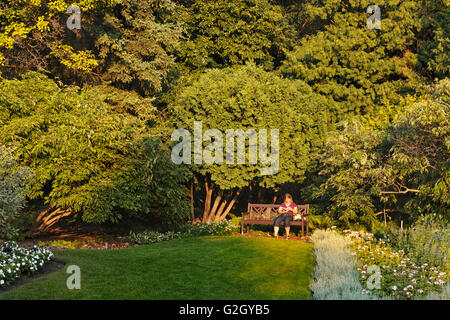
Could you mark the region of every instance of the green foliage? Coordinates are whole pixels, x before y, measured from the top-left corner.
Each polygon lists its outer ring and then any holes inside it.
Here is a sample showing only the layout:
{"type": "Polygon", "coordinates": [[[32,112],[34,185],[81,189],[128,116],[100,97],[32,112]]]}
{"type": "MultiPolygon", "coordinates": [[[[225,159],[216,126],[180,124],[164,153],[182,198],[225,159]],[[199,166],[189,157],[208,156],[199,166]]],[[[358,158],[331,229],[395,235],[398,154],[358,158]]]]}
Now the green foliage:
{"type": "Polygon", "coordinates": [[[187,224],[181,226],[180,230],[183,236],[197,236],[216,235],[218,236],[231,235],[238,232],[239,226],[236,224],[231,223],[226,220],[218,222],[187,224]]]}
{"type": "Polygon", "coordinates": [[[448,217],[449,192],[448,185],[450,163],[449,162],[449,94],[450,82],[446,78],[432,88],[430,95],[425,96],[419,101],[406,107],[405,111],[391,126],[380,132],[371,130],[355,121],[344,123],[337,132],[331,133],[321,158],[322,168],[321,174],[326,176],[327,180],[315,192],[316,197],[331,201],[328,212],[347,225],[351,222],[359,222],[367,226],[372,224],[376,212],[383,212],[384,208],[412,215],[414,219],[417,214],[432,211],[448,217]]]}
{"type": "Polygon", "coordinates": [[[26,274],[30,275],[36,272],[44,266],[49,261],[54,257],[53,253],[47,249],[34,246],[29,249],[22,248],[15,242],[10,241],[0,244],[0,288],[6,286],[15,280],[19,278],[22,274],[26,274]]]}
{"type": "Polygon", "coordinates": [[[376,168],[378,164],[376,151],[379,139],[377,134],[367,129],[358,123],[356,121],[343,123],[338,132],[330,133],[324,152],[321,156],[321,169],[320,174],[328,176],[328,180],[317,189],[314,195],[316,197],[324,196],[330,203],[327,214],[348,226],[350,223],[358,221],[368,225],[375,219],[373,215],[376,209],[374,202],[378,190],[373,187],[374,181],[374,175],[380,172],[376,168]]]}
{"type": "Polygon", "coordinates": [[[59,88],[54,82],[43,76],[35,73],[29,73],[21,80],[5,80],[0,85],[0,141],[4,143],[14,142],[18,145],[16,154],[20,157],[21,163],[30,167],[36,172],[30,186],[30,198],[43,197],[47,203],[59,207],[68,208],[75,212],[82,212],[84,220],[90,222],[119,221],[123,214],[151,214],[160,216],[169,222],[174,223],[184,219],[188,213],[187,193],[184,184],[188,173],[183,167],[175,166],[170,160],[168,152],[161,146],[159,141],[147,135],[145,121],[124,113],[116,113],[97,93],[95,89],[85,90],[78,93],[75,88],[59,88]]]}
{"type": "MultiPolygon", "coordinates": [[[[450,176],[450,79],[444,79],[431,88],[430,93],[423,100],[408,106],[398,121],[394,122],[391,128],[386,135],[383,146],[390,146],[389,154],[385,149],[383,155],[391,166],[385,173],[387,177],[383,185],[391,190],[400,191],[407,189],[417,189],[417,197],[408,197],[403,206],[410,212],[422,213],[431,211],[450,217],[449,205],[450,201],[449,182],[450,176]]],[[[398,201],[397,197],[391,201],[398,201]]]]}
{"type": "Polygon", "coordinates": [[[188,69],[196,69],[226,67],[239,64],[243,64],[247,61],[252,60],[258,65],[262,65],[267,69],[272,69],[274,65],[282,56],[282,50],[289,45],[289,39],[294,33],[283,16],[280,7],[272,4],[267,0],[237,0],[233,1],[225,0],[199,0],[182,9],[179,19],[185,24],[185,41],[183,41],[177,54],[181,63],[185,64],[188,69]]]}
{"type": "Polygon", "coordinates": [[[84,29],[93,22],[95,16],[104,14],[115,5],[115,0],[85,0],[77,2],[62,0],[33,0],[29,1],[19,0],[2,1],[2,9],[0,13],[0,67],[0,71],[9,77],[14,77],[27,71],[41,68],[70,81],[81,79],[94,70],[98,63],[90,45],[85,41],[80,41],[80,33],[85,36],[84,29]],[[81,31],[76,30],[72,31],[66,27],[66,21],[69,16],[66,11],[71,4],[79,5],[81,12],[81,31]]]}
{"type": "Polygon", "coordinates": [[[421,15],[421,33],[419,37],[420,41],[418,52],[418,57],[421,67],[425,69],[429,76],[435,76],[441,79],[449,76],[450,72],[450,59],[449,55],[450,49],[450,2],[447,0],[433,0],[431,1],[421,1],[422,6],[421,15]]]}
{"type": "Polygon", "coordinates": [[[134,243],[141,244],[150,244],[159,242],[164,241],[166,241],[178,238],[181,236],[179,232],[167,231],[169,232],[163,233],[152,231],[145,231],[136,233],[132,231],[131,230],[129,234],[126,238],[130,241],[134,243]]]}
{"type": "Polygon", "coordinates": [[[176,47],[181,36],[181,26],[172,19],[176,4],[169,0],[153,0],[149,1],[133,0],[116,0],[116,5],[112,11],[103,16],[101,22],[91,27],[91,31],[95,40],[95,45],[98,51],[99,60],[103,82],[110,82],[116,87],[123,90],[134,91],[147,96],[161,91],[166,83],[169,70],[174,67],[174,58],[170,53],[176,47]]]}
{"type": "Polygon", "coordinates": [[[32,173],[29,168],[22,166],[18,166],[16,157],[14,155],[14,149],[7,148],[0,143],[0,238],[12,239],[18,237],[18,232],[17,228],[14,224],[18,219],[26,203],[26,187],[30,180],[32,173]]]}
{"type": "Polygon", "coordinates": [[[427,264],[431,266],[440,267],[444,268],[450,264],[448,259],[450,244],[450,224],[444,219],[434,214],[421,216],[412,226],[402,231],[391,228],[379,237],[386,240],[389,239],[389,244],[395,249],[404,251],[406,255],[419,265],[427,264]]]}
{"type": "Polygon", "coordinates": [[[85,245],[93,244],[95,242],[94,240],[90,241],[74,240],[75,241],[59,240],[51,240],[49,241],[39,241],[38,244],[41,247],[54,247],[68,249],[78,249],[85,245]]]}
{"type": "Polygon", "coordinates": [[[310,214],[309,217],[309,230],[312,231],[318,229],[326,229],[330,228],[335,225],[335,222],[330,216],[326,215],[318,215],[310,214]]]}
{"type": "Polygon", "coordinates": [[[281,71],[287,76],[304,80],[317,92],[325,96],[333,106],[331,115],[334,121],[342,120],[350,115],[368,115],[378,126],[386,115],[379,119],[384,108],[388,109],[391,104],[400,105],[406,93],[415,94],[419,80],[413,69],[418,62],[417,54],[410,49],[415,40],[415,32],[421,28],[418,12],[422,6],[421,1],[382,0],[375,3],[381,7],[382,23],[381,30],[367,28],[366,23],[369,16],[366,12],[368,5],[375,4],[367,0],[347,1],[323,0],[321,1],[309,1],[302,9],[307,17],[305,24],[312,23],[315,27],[310,35],[302,37],[297,48],[288,54],[281,71]]]}
{"type": "MultiPolygon", "coordinates": [[[[327,126],[324,120],[327,116],[323,99],[312,92],[306,84],[298,80],[285,80],[250,63],[245,66],[221,69],[212,69],[192,80],[190,84],[182,88],[176,98],[173,109],[173,117],[178,128],[192,128],[195,120],[202,120],[204,129],[216,128],[224,132],[228,129],[269,129],[279,129],[280,137],[279,172],[275,175],[261,176],[261,164],[250,164],[246,153],[246,163],[241,165],[217,164],[196,166],[195,170],[203,176],[210,175],[213,182],[221,189],[228,190],[237,187],[244,187],[252,183],[268,188],[274,188],[283,183],[302,181],[305,173],[318,150],[323,145],[323,136],[327,126]]],[[[249,144],[246,140],[246,150],[249,144]]]]}

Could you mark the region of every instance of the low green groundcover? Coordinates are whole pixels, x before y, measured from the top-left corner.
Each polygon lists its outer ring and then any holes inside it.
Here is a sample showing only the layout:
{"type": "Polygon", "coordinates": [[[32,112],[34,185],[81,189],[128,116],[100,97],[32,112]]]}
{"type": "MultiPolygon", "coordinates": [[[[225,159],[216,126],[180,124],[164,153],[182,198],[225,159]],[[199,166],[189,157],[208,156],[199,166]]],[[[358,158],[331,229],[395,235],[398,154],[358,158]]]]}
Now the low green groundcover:
{"type": "Polygon", "coordinates": [[[314,271],[313,245],[309,243],[279,239],[234,236],[230,237],[213,236],[184,239],[179,239],[131,248],[112,250],[81,250],[77,249],[59,250],[55,252],[56,259],[64,262],[66,266],[55,273],[43,276],[0,295],[0,299],[311,299],[311,294],[308,288],[314,271]],[[70,275],[66,273],[68,265],[78,265],[81,271],[81,289],[69,290],[65,284],[70,275]]]}

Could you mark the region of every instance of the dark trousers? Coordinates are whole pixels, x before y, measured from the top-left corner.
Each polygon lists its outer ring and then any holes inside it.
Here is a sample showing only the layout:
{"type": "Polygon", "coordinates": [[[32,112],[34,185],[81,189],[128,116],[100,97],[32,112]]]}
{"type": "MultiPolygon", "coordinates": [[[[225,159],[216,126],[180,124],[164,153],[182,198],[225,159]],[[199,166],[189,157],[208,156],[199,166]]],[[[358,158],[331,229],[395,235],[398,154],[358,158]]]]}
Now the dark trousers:
{"type": "Polygon", "coordinates": [[[274,221],[274,226],[275,226],[279,227],[281,222],[281,221],[285,221],[284,222],[285,227],[290,227],[290,222],[293,221],[293,216],[289,214],[281,214],[275,218],[274,221]]]}

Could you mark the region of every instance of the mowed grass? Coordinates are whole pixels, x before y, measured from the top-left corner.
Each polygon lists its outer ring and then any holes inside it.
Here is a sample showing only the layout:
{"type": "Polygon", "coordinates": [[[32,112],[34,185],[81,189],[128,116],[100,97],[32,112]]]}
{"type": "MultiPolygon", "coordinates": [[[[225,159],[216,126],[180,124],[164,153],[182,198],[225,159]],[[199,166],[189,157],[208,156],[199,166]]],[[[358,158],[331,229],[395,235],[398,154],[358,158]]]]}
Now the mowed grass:
{"type": "Polygon", "coordinates": [[[63,250],[55,252],[56,259],[66,264],[64,268],[54,273],[40,277],[22,286],[0,295],[0,299],[160,299],[218,299],[310,299],[311,295],[308,288],[314,271],[313,245],[309,243],[266,238],[234,237],[202,237],[187,239],[180,239],[132,248],[112,250],[63,250]],[[65,284],[69,276],[66,272],[68,265],[78,265],[81,270],[81,290],[69,290],[65,284]]]}

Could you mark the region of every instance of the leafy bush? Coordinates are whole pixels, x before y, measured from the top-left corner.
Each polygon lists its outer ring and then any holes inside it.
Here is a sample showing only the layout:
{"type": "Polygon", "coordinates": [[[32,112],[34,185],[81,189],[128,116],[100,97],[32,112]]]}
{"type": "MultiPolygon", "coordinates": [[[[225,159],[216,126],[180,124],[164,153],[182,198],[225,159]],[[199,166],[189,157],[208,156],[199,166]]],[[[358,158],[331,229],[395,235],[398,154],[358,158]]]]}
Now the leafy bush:
{"type": "Polygon", "coordinates": [[[340,300],[344,299],[357,300],[375,299],[375,297],[362,287],[355,269],[357,264],[349,249],[349,243],[344,237],[333,231],[315,230],[311,237],[315,246],[314,253],[316,260],[316,264],[314,276],[314,280],[310,287],[313,292],[313,298],[321,300],[340,300]]]}
{"type": "Polygon", "coordinates": [[[178,232],[169,231],[165,233],[162,233],[154,231],[145,231],[136,233],[132,231],[130,231],[130,233],[127,238],[130,241],[134,243],[141,244],[149,244],[164,241],[175,239],[180,237],[181,234],[178,232]]]}
{"type": "Polygon", "coordinates": [[[131,246],[135,246],[127,242],[119,242],[115,241],[111,242],[107,242],[100,239],[94,240],[76,240],[72,241],[62,240],[40,241],[38,244],[39,246],[68,249],[113,249],[126,248],[131,246]]]}
{"type": "Polygon", "coordinates": [[[221,222],[199,223],[191,224],[187,224],[181,227],[180,230],[183,236],[193,236],[216,235],[230,235],[234,233],[239,232],[239,224],[231,222],[225,220],[221,222]]]}
{"type": "Polygon", "coordinates": [[[330,228],[337,223],[330,216],[324,215],[318,215],[310,214],[309,219],[309,229],[313,231],[313,230],[318,229],[325,229],[330,228]]]}
{"type": "Polygon", "coordinates": [[[31,274],[37,271],[53,258],[53,253],[47,249],[36,246],[30,249],[21,248],[14,242],[5,242],[0,245],[0,286],[6,286],[16,279],[20,277],[21,274],[31,274]]]}
{"type": "Polygon", "coordinates": [[[91,223],[118,222],[124,216],[148,214],[159,218],[168,224],[175,224],[189,216],[189,206],[188,195],[185,185],[189,172],[186,166],[177,166],[170,159],[170,154],[159,138],[160,134],[156,128],[150,133],[146,120],[126,113],[120,113],[109,104],[111,96],[96,87],[83,90],[73,87],[60,88],[54,81],[34,71],[23,76],[23,80],[4,80],[0,82],[0,143],[9,143],[18,140],[16,153],[20,159],[20,164],[34,169],[34,175],[30,182],[27,196],[33,199],[43,198],[46,203],[56,207],[69,209],[74,213],[80,213],[83,220],[91,223]]]}
{"type": "Polygon", "coordinates": [[[14,225],[14,223],[20,214],[26,203],[25,190],[26,186],[31,175],[31,170],[26,167],[17,167],[16,160],[13,156],[13,149],[0,145],[0,238],[13,239],[18,236],[18,229],[14,225]]]}
{"type": "Polygon", "coordinates": [[[186,237],[200,236],[213,235],[230,235],[239,231],[239,219],[235,217],[230,221],[225,220],[225,221],[220,222],[186,224],[180,226],[178,232],[170,231],[163,233],[149,230],[140,232],[135,232],[131,231],[128,236],[124,238],[134,243],[141,244],[148,244],[186,237]]]}
{"type": "Polygon", "coordinates": [[[95,243],[95,241],[86,241],[76,240],[72,241],[62,240],[52,240],[50,241],[40,241],[39,240],[38,245],[42,247],[54,247],[70,249],[75,249],[80,248],[84,245],[91,245],[95,243]]]}
{"type": "Polygon", "coordinates": [[[393,228],[387,228],[385,232],[377,236],[385,241],[389,240],[391,246],[398,250],[403,250],[407,256],[417,264],[427,264],[438,267],[446,267],[449,261],[448,257],[450,245],[450,226],[448,222],[440,216],[434,214],[421,216],[412,226],[403,231],[393,228]]]}

